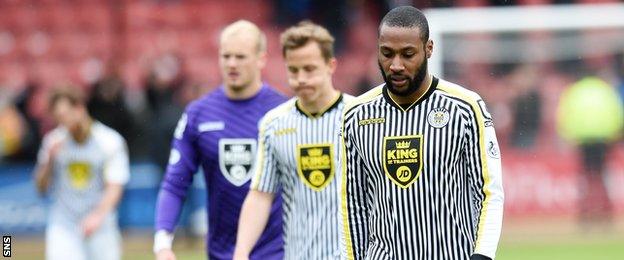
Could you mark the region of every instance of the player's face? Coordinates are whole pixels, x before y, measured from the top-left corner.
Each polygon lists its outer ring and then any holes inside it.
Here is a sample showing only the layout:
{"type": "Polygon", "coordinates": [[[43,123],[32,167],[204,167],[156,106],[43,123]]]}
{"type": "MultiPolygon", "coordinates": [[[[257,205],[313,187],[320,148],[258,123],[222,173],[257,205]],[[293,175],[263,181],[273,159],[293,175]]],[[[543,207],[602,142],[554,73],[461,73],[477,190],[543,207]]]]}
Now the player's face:
{"type": "Polygon", "coordinates": [[[252,84],[257,77],[259,77],[260,71],[264,65],[264,55],[259,53],[257,47],[257,39],[249,34],[240,33],[230,35],[221,39],[219,53],[219,63],[223,81],[225,86],[237,90],[243,89],[252,84]]]}
{"type": "Polygon", "coordinates": [[[287,70],[288,83],[298,97],[307,103],[315,102],[320,97],[331,90],[331,79],[336,67],[336,60],[333,58],[328,61],[324,59],[319,45],[315,41],[311,41],[299,48],[286,51],[285,59],[287,70]]]}
{"type": "Polygon", "coordinates": [[[61,99],[56,102],[52,109],[53,115],[58,124],[62,125],[66,128],[71,132],[75,132],[80,130],[80,123],[82,119],[81,109],[81,107],[83,111],[86,108],[71,104],[69,100],[65,99],[61,99]]]}
{"type": "Polygon", "coordinates": [[[421,85],[427,74],[427,60],[431,55],[433,45],[431,39],[424,43],[421,36],[419,27],[408,28],[383,25],[380,29],[378,56],[379,66],[389,91],[396,95],[403,96],[408,96],[416,91],[421,85]]]}

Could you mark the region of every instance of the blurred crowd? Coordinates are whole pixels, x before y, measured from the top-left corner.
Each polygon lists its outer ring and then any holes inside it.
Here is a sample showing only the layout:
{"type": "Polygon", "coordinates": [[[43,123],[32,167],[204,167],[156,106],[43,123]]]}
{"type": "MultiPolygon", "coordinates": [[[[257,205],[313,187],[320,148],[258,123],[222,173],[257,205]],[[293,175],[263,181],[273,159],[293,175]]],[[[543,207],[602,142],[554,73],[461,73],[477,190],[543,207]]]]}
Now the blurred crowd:
{"type": "MultiPolygon", "coordinates": [[[[173,130],[187,103],[206,92],[205,86],[189,81],[183,72],[181,59],[173,54],[166,54],[155,59],[150,67],[142,87],[132,92],[126,85],[115,65],[106,66],[104,74],[85,87],[74,85],[85,90],[89,95],[87,104],[89,112],[95,119],[116,130],[127,140],[132,160],[150,160],[162,167],[166,166],[167,152],[173,130]]],[[[37,79],[32,79],[18,92],[8,88],[0,88],[2,99],[0,103],[0,150],[3,160],[9,162],[34,162],[42,136],[54,126],[51,116],[46,109],[46,96],[49,89],[43,87],[37,79]]]]}
{"type": "Polygon", "coordinates": [[[461,82],[476,89],[488,103],[497,125],[497,133],[501,140],[501,145],[509,149],[515,149],[519,151],[532,152],[543,150],[556,153],[566,149],[565,141],[561,137],[562,133],[558,132],[557,125],[560,116],[557,112],[563,92],[582,79],[590,76],[597,77],[606,82],[620,100],[624,100],[624,50],[619,53],[589,57],[560,60],[507,63],[492,63],[488,64],[476,62],[448,64],[447,77],[457,82],[461,82]]]}

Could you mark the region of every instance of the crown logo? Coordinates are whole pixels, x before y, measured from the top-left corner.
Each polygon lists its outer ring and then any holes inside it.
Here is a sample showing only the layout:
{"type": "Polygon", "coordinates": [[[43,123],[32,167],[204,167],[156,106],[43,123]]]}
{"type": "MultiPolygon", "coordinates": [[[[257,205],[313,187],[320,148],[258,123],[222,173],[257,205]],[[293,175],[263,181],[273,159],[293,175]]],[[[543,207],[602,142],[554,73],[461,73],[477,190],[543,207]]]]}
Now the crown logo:
{"type": "Polygon", "coordinates": [[[410,147],[411,141],[404,141],[402,142],[396,142],[396,148],[399,149],[406,149],[410,147]]]}
{"type": "Polygon", "coordinates": [[[308,150],[308,155],[311,156],[321,156],[323,154],[323,150],[320,148],[312,148],[308,150]]]}

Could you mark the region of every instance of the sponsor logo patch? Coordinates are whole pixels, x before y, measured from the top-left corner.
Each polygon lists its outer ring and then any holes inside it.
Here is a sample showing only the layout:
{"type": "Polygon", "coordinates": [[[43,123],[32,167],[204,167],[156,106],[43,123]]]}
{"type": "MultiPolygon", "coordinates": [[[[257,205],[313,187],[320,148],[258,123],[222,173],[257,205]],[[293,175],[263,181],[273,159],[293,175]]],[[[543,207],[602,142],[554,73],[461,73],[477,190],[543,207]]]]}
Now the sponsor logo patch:
{"type": "Polygon", "coordinates": [[[88,162],[75,161],[68,164],[68,169],[67,170],[71,186],[77,189],[85,189],[88,185],[93,176],[91,166],[88,162]]]}
{"type": "Polygon", "coordinates": [[[285,129],[280,129],[275,131],[275,136],[279,136],[283,135],[294,134],[296,133],[296,128],[283,128],[285,129]]]}
{"type": "Polygon", "coordinates": [[[385,118],[370,118],[368,119],[363,119],[358,121],[358,125],[360,126],[374,124],[381,124],[385,123],[385,118]]]}
{"type": "Polygon", "coordinates": [[[207,122],[201,123],[198,127],[198,132],[203,132],[216,131],[223,130],[225,127],[225,123],[221,121],[214,121],[212,122],[207,122]]]}
{"type": "Polygon", "coordinates": [[[407,188],[420,177],[423,166],[422,159],[423,139],[422,135],[414,135],[412,136],[400,136],[384,137],[383,142],[384,143],[382,151],[383,165],[386,176],[392,180],[397,185],[403,188],[407,188]]]}
{"type": "Polygon", "coordinates": [[[297,145],[297,168],[298,174],[302,180],[307,186],[316,191],[319,191],[329,184],[334,175],[335,167],[333,157],[334,159],[333,144],[309,144],[305,145],[297,145]]]}

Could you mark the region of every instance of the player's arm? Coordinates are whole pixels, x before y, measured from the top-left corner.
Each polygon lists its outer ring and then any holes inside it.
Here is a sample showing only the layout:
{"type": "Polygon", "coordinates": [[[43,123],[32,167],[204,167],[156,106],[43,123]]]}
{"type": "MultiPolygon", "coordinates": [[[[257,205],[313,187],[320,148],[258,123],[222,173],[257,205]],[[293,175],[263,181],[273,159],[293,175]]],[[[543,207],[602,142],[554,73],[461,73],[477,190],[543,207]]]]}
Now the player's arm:
{"type": "Polygon", "coordinates": [[[118,135],[116,140],[106,140],[106,144],[108,148],[106,152],[107,157],[104,165],[103,176],[106,184],[102,197],[97,205],[87,216],[81,223],[81,227],[85,236],[89,236],[98,229],[108,215],[115,210],[122,197],[124,185],[128,182],[130,175],[129,159],[126,144],[122,137],[118,135]]]}
{"type": "Polygon", "coordinates": [[[45,162],[38,162],[34,173],[35,181],[36,188],[40,195],[44,195],[47,191],[50,184],[51,175],[52,175],[53,160],[45,160],[45,162]]]}
{"type": "Polygon", "coordinates": [[[275,197],[275,193],[264,192],[252,189],[248,194],[243,204],[240,217],[235,251],[234,254],[234,259],[248,259],[250,253],[265,228],[269,218],[272,204],[275,197]]]}
{"type": "Polygon", "coordinates": [[[104,220],[110,212],[114,211],[123,194],[123,184],[115,183],[107,183],[102,198],[95,209],[90,212],[85,219],[82,220],[81,227],[84,235],[88,237],[100,227],[104,220]]]}
{"type": "Polygon", "coordinates": [[[467,147],[465,157],[469,169],[471,190],[476,191],[472,194],[475,204],[473,208],[478,210],[478,214],[476,234],[475,247],[472,258],[481,260],[483,256],[494,259],[501,232],[503,213],[504,195],[502,181],[502,170],[501,165],[500,152],[491,116],[487,110],[484,102],[480,100],[473,106],[474,114],[470,116],[471,120],[468,124],[468,132],[467,147]]]}
{"type": "Polygon", "coordinates": [[[368,243],[368,211],[366,198],[367,176],[360,156],[354,146],[353,137],[353,126],[351,122],[354,121],[349,117],[345,116],[345,123],[343,124],[341,161],[342,163],[343,176],[341,192],[341,213],[343,218],[342,222],[343,254],[347,259],[364,259],[368,243]]]}
{"type": "Polygon", "coordinates": [[[64,141],[59,135],[56,135],[53,131],[44,138],[41,148],[38,153],[37,163],[34,174],[35,184],[38,192],[43,196],[47,191],[49,186],[55,159],[63,145],[64,141]]]}
{"type": "Polygon", "coordinates": [[[234,260],[249,259],[249,255],[266,226],[269,217],[272,204],[279,185],[279,172],[276,166],[277,165],[273,150],[272,140],[272,132],[270,124],[270,114],[261,120],[259,127],[258,152],[256,156],[256,171],[252,180],[249,192],[243,204],[240,217],[235,250],[234,253],[234,260]]]}
{"type": "Polygon", "coordinates": [[[170,153],[169,163],[161,184],[156,206],[155,227],[155,232],[153,250],[157,255],[157,259],[175,259],[172,251],[171,251],[175,227],[179,219],[185,197],[189,188],[192,183],[193,177],[197,170],[199,162],[198,152],[194,144],[198,134],[194,123],[188,111],[182,115],[175,130],[170,153]]]}

